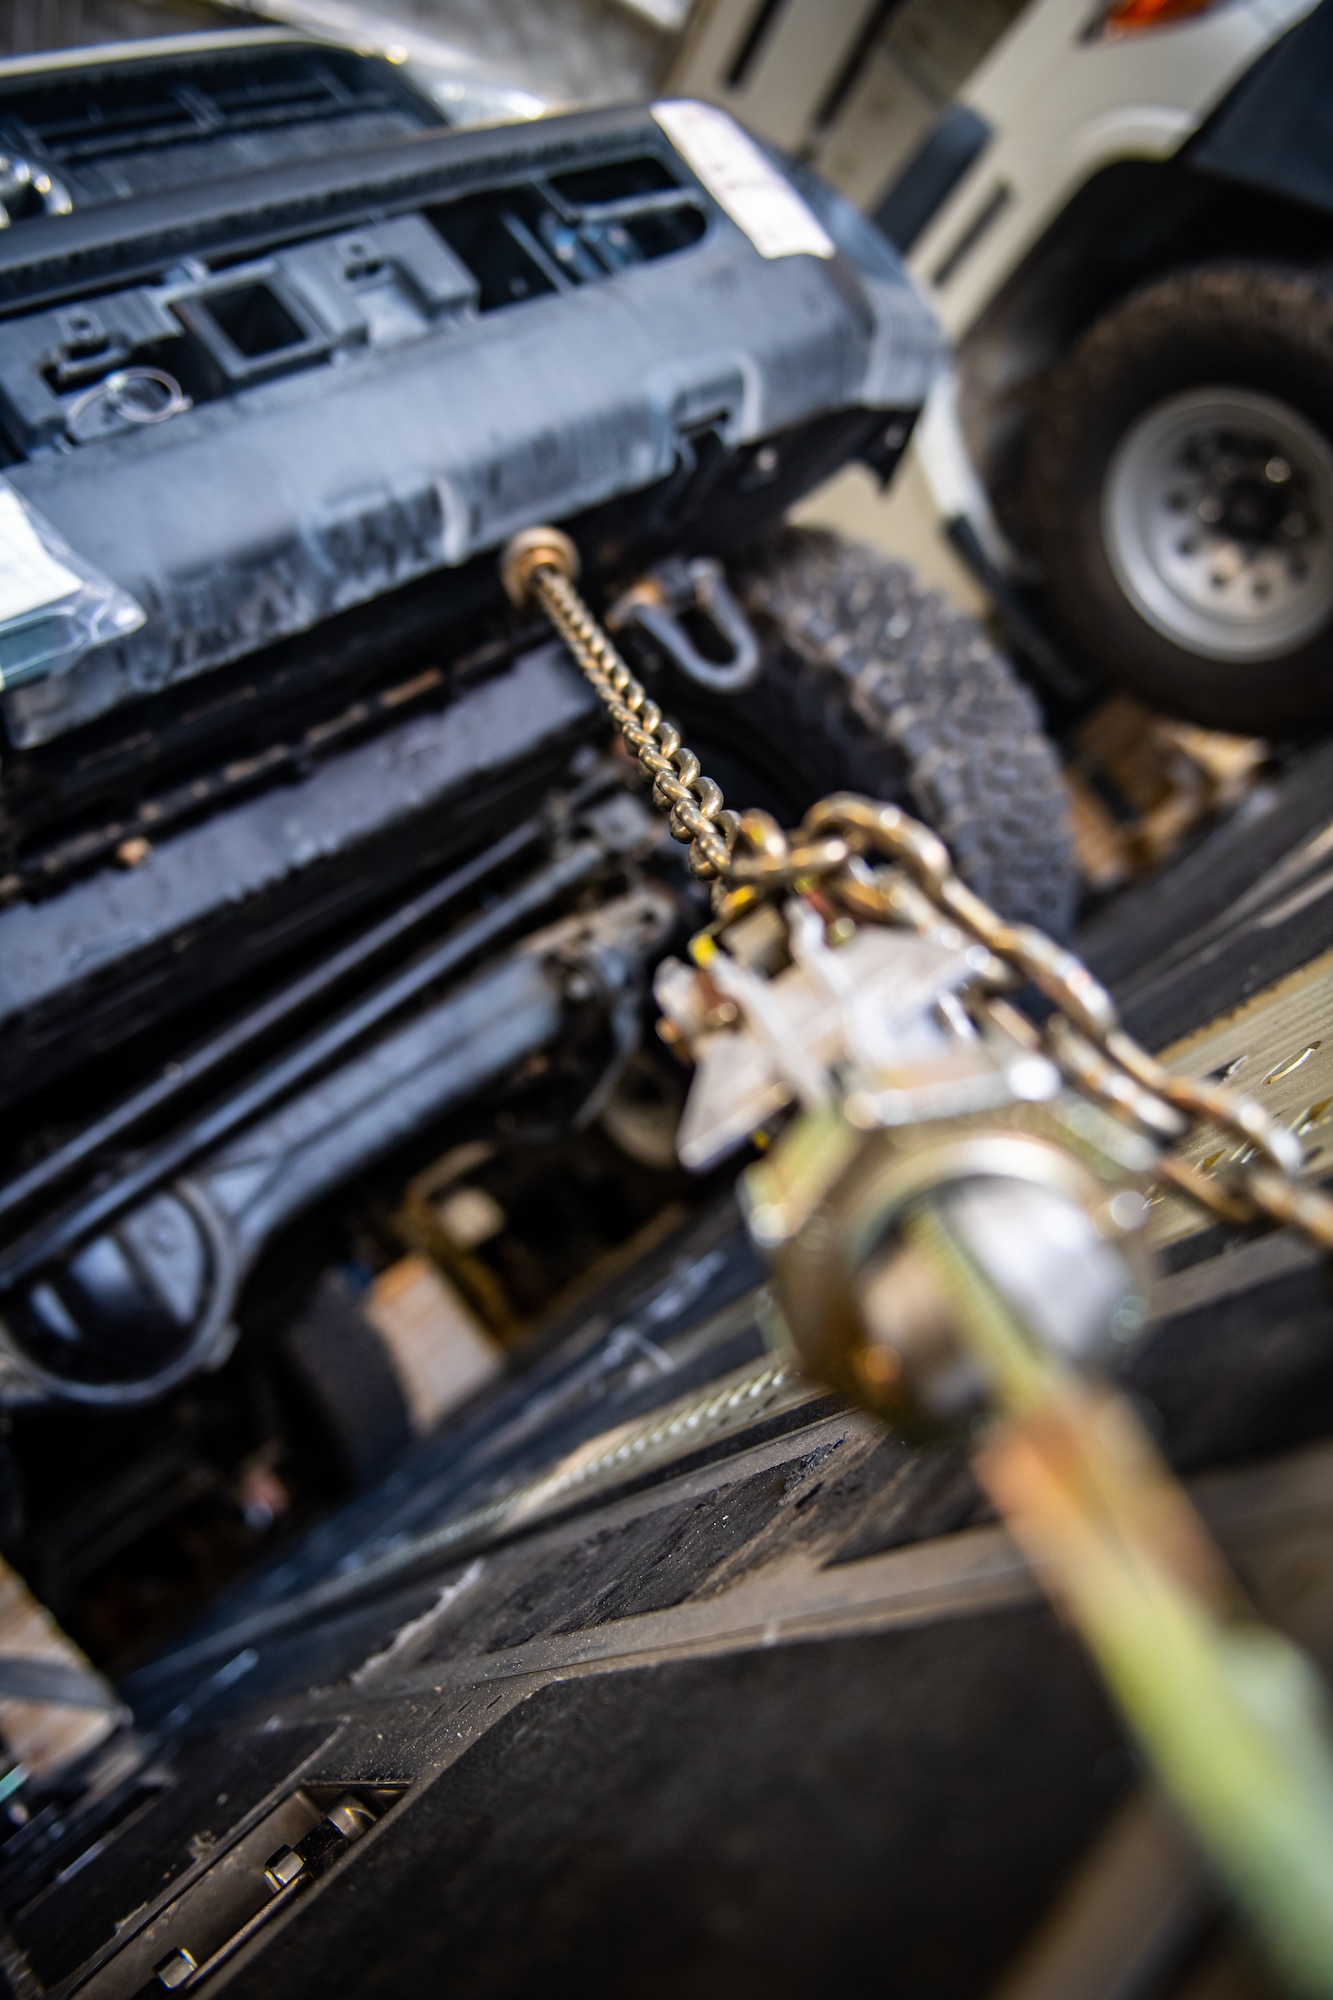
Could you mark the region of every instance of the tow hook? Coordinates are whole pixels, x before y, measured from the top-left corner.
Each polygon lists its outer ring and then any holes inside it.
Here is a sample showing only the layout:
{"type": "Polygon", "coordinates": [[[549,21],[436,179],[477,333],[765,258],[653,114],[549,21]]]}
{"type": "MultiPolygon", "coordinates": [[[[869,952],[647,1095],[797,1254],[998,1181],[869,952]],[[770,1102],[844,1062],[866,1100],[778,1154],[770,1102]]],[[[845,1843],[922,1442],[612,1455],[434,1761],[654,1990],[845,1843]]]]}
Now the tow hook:
{"type": "Polygon", "coordinates": [[[638,628],[684,675],[714,693],[737,694],[752,686],[759,674],[761,661],[758,639],[728,586],[721,563],[711,557],[689,559],[669,558],[652,569],[617,600],[606,621],[613,629],[638,628]]]}

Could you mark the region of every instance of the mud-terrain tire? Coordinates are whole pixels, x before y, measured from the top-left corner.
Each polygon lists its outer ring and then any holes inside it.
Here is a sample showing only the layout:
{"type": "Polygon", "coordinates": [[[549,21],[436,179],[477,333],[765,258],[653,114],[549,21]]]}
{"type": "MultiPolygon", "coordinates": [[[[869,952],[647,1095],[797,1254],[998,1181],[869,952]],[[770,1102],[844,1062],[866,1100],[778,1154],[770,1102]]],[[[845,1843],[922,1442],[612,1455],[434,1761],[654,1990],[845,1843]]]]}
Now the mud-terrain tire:
{"type": "Polygon", "coordinates": [[[1113,308],[1090,328],[1044,384],[1026,447],[1023,516],[1055,622],[1077,657],[1154,704],[1210,726],[1266,736],[1285,733],[1333,718],[1333,287],[1319,274],[1254,265],[1207,265],[1154,282],[1113,308]]]}
{"type": "Polygon", "coordinates": [[[1076,885],[1063,780],[1054,748],[1042,729],[1037,703],[977,623],[919,584],[910,569],[861,544],[815,529],[785,528],[732,567],[730,581],[761,639],[763,665],[759,681],[741,695],[709,698],[694,690],[690,722],[763,768],[798,811],[832,790],[845,789],[900,803],[941,832],[968,884],[1006,915],[1063,935],[1072,919],[1076,885]]]}

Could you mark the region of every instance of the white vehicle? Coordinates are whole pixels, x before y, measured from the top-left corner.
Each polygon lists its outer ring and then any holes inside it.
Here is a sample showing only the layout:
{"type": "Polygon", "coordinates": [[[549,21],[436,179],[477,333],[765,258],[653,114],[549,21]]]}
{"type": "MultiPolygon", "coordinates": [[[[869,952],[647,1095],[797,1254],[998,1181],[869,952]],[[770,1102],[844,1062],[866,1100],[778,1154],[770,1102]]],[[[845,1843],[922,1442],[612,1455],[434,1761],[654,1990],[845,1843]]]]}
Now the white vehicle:
{"type": "Polygon", "coordinates": [[[851,45],[837,36],[857,10],[795,0],[767,9],[769,42],[743,66],[721,64],[723,15],[753,39],[756,9],[719,0],[679,66],[695,89],[706,58],[717,64],[714,97],[815,162],[878,215],[957,345],[956,378],[940,385],[917,446],[955,542],[1003,598],[1037,581],[1058,647],[1070,658],[1210,725],[1277,735],[1333,716],[1333,5],[1290,0],[1038,0],[1018,12],[979,0],[908,0],[874,31],[875,9],[860,9],[861,73],[830,122],[827,76],[851,45]],[[973,57],[983,17],[995,27],[1009,21],[932,119],[904,86],[941,73],[946,26],[973,57]],[[810,76],[808,121],[800,132],[781,40],[818,15],[825,26],[824,69],[810,76]],[[892,155],[897,169],[875,190],[875,162],[892,155]]]}

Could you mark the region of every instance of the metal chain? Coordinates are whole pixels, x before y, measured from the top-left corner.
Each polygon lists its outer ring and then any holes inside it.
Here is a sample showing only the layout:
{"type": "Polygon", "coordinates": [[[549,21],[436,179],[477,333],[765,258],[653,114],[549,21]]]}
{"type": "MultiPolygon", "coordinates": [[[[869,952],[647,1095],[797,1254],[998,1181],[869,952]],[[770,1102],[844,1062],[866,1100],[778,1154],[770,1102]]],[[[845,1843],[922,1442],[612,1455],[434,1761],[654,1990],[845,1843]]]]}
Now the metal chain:
{"type": "Polygon", "coordinates": [[[699,878],[713,882],[715,911],[722,925],[764,896],[819,889],[859,922],[902,923],[904,873],[932,908],[986,948],[996,973],[1035,986],[1055,1010],[1041,1036],[1049,1053],[1074,1087],[1163,1142],[1176,1143],[1204,1126],[1223,1131],[1239,1148],[1224,1177],[1204,1172],[1173,1150],[1158,1159],[1155,1177],[1217,1218],[1237,1225],[1265,1218],[1296,1230],[1322,1250],[1333,1251],[1333,1198],[1300,1180],[1304,1152],[1299,1140],[1250,1097],[1214,1083],[1174,1075],[1123,1029],[1112,997],[1078,957],[1032,926],[1007,922],[959,878],[943,840],[900,808],[841,793],[815,804],[793,836],[760,810],[737,815],[632,673],[576,589],[577,553],[561,531],[543,527],[514,538],[504,553],[503,574],[509,594],[520,607],[536,598],[652,779],[654,799],[699,878]],[[872,855],[892,865],[878,871],[869,864],[872,855]]]}
{"type": "Polygon", "coordinates": [[[515,538],[504,553],[505,586],[519,607],[535,597],[614,720],[652,782],[653,803],[666,814],[673,837],[689,848],[689,868],[700,879],[714,881],[725,876],[740,818],[725,808],[721,787],[702,774],[699,758],[683,744],[678,730],[665,719],[580,596],[573,582],[578,561],[572,544],[557,530],[542,527],[515,538]]]}

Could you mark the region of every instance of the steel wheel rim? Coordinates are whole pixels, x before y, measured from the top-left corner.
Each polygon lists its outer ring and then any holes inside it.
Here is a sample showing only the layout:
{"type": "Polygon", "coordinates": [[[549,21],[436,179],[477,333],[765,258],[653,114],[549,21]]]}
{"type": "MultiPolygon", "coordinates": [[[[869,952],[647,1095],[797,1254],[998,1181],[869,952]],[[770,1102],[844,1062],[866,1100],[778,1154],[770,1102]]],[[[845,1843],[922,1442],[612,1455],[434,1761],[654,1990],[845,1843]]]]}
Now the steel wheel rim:
{"type": "Polygon", "coordinates": [[[1125,434],[1107,470],[1101,509],[1104,547],[1120,588],[1143,619],[1179,647],[1216,660],[1259,661],[1289,655],[1333,618],[1333,451],[1315,426],[1290,405],[1239,387],[1208,387],[1183,392],[1153,405],[1125,434]]]}

